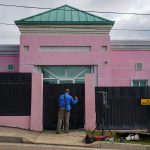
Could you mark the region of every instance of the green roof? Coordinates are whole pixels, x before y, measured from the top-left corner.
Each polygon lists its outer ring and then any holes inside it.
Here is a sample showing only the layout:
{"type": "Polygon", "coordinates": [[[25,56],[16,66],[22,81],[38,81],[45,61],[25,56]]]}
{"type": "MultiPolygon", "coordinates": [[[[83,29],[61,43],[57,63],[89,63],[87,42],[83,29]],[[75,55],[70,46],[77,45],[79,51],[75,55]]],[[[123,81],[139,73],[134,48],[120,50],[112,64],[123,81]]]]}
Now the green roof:
{"type": "Polygon", "coordinates": [[[59,7],[33,16],[19,20],[15,21],[16,25],[113,25],[114,23],[115,22],[110,20],[91,14],[81,10],[79,10],[70,6],[66,5],[59,7]]]}

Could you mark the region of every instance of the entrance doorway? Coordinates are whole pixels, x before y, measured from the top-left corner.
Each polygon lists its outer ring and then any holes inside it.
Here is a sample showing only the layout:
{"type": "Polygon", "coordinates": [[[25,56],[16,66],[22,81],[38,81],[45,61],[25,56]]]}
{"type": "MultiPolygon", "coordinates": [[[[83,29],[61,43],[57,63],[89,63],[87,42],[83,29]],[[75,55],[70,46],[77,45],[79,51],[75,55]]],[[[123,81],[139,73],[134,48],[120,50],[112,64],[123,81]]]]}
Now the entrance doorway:
{"type": "Polygon", "coordinates": [[[63,94],[65,88],[69,88],[70,89],[70,93],[73,97],[78,95],[79,101],[76,105],[72,106],[71,114],[70,119],[70,129],[75,129],[84,128],[84,117],[85,107],[84,109],[85,103],[85,88],[83,83],[77,84],[51,84],[47,82],[44,82],[43,89],[43,127],[44,129],[55,130],[56,130],[57,121],[58,109],[58,100],[60,95],[63,94]]]}

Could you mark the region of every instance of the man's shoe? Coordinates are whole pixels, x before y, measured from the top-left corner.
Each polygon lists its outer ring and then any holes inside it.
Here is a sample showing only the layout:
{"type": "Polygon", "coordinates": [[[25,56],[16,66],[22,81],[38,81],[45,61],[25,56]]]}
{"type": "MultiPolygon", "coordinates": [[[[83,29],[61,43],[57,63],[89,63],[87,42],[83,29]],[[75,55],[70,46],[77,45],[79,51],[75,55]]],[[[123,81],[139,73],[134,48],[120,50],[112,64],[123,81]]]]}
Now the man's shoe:
{"type": "Polygon", "coordinates": [[[69,130],[66,130],[63,132],[68,133],[69,133],[69,130]]]}
{"type": "Polygon", "coordinates": [[[56,134],[60,134],[61,132],[60,131],[56,131],[56,134]]]}

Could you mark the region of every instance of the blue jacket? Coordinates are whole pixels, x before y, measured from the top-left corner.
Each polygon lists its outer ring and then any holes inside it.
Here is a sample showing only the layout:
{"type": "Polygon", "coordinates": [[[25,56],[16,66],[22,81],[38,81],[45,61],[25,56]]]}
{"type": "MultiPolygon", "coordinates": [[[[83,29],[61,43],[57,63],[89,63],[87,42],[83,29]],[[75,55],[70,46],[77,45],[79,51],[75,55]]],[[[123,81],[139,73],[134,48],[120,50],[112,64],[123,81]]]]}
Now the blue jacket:
{"type": "Polygon", "coordinates": [[[72,99],[74,98],[70,95],[68,94],[70,93],[66,93],[64,94],[63,93],[59,98],[59,107],[61,108],[65,108],[65,102],[66,100],[66,105],[70,105],[70,109],[72,104],[75,105],[78,101],[77,97],[76,99],[72,99]],[[64,96],[65,95],[65,99],[64,96]]]}

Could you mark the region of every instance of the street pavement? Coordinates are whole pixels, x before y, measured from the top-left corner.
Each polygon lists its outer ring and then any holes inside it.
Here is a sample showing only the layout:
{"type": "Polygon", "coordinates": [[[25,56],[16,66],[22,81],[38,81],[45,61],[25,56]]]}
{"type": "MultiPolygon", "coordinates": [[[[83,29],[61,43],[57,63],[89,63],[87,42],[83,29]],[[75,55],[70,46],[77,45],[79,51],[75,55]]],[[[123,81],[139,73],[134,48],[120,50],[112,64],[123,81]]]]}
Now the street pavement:
{"type": "Polygon", "coordinates": [[[0,150],[110,150],[112,149],[94,148],[82,147],[66,146],[50,145],[33,144],[20,144],[4,143],[0,143],[0,150]]]}
{"type": "Polygon", "coordinates": [[[98,141],[91,144],[86,144],[82,141],[85,136],[85,131],[73,130],[68,133],[56,134],[55,132],[57,131],[45,131],[39,132],[27,130],[25,130],[17,128],[4,127],[0,127],[0,150],[31,150],[29,149],[35,150],[33,149],[40,150],[48,150],[46,149],[52,150],[50,149],[57,150],[62,150],[66,149],[71,150],[95,150],[100,149],[102,150],[107,149],[107,150],[111,149],[116,150],[116,149],[121,150],[150,150],[150,146],[145,146],[133,144],[121,143],[114,143],[98,141]]]}

